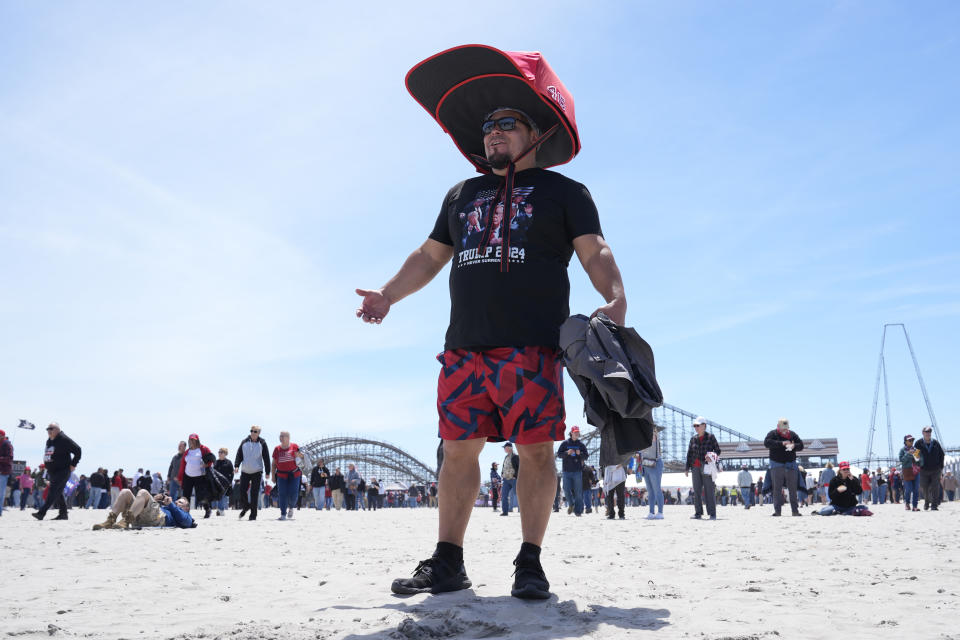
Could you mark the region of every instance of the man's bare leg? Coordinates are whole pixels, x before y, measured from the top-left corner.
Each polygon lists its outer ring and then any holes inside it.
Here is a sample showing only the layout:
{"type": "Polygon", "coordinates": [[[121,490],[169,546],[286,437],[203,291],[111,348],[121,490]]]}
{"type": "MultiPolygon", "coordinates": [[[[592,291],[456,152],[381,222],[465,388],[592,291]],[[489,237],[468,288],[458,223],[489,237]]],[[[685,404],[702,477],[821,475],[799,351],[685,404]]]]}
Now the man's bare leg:
{"type": "Polygon", "coordinates": [[[517,445],[520,462],[520,470],[518,475],[516,489],[520,513],[523,542],[541,546],[549,520],[556,491],[556,472],[553,443],[548,441],[544,443],[517,445]]]}
{"type": "Polygon", "coordinates": [[[481,475],[478,459],[486,441],[485,437],[471,440],[443,440],[443,460],[438,483],[439,515],[439,530],[438,541],[450,543],[462,547],[466,529],[480,489],[481,475]]]}

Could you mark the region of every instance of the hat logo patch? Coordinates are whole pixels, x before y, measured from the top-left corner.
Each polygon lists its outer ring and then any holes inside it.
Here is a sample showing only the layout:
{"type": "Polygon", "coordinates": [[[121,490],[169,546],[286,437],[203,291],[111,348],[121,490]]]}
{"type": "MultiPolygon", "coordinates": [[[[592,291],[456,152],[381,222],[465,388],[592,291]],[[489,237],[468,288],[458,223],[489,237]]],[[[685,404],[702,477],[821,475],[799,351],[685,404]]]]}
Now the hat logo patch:
{"type": "Polygon", "coordinates": [[[555,86],[551,85],[547,87],[547,91],[552,99],[557,103],[561,110],[565,111],[565,99],[561,92],[555,86]]]}

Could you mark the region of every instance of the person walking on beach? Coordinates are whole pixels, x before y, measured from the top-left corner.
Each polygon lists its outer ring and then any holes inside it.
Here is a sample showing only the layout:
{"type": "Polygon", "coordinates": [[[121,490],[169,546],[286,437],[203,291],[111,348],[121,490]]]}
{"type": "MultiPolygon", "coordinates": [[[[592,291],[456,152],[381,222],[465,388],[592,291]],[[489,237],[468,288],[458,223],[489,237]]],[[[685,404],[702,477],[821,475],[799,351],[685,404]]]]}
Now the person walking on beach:
{"type": "Polygon", "coordinates": [[[344,477],[340,468],[336,467],[333,475],[329,478],[328,482],[334,507],[338,512],[344,504],[344,494],[346,487],[346,482],[344,477]]]}
{"type": "Polygon", "coordinates": [[[376,510],[381,507],[379,501],[380,497],[380,485],[376,478],[372,477],[370,481],[367,485],[367,503],[369,511],[376,510]]]}
{"type": "Polygon", "coordinates": [[[271,473],[271,458],[266,442],[261,437],[261,426],[253,425],[250,429],[249,436],[243,439],[237,449],[234,462],[235,467],[240,471],[240,510],[239,518],[243,518],[249,510],[249,521],[256,520],[260,499],[261,485],[271,473]]]}
{"type": "MultiPolygon", "coordinates": [[[[235,473],[234,465],[228,458],[228,449],[222,446],[218,451],[218,459],[214,462],[213,469],[220,473],[228,482],[226,487],[232,487],[235,473]]],[[[216,516],[222,516],[228,507],[230,494],[229,490],[226,490],[217,502],[216,516]]]]}
{"type": "Polygon", "coordinates": [[[922,457],[920,452],[914,445],[914,437],[908,434],[904,438],[904,445],[899,452],[898,457],[901,464],[901,474],[904,491],[904,502],[906,511],[919,511],[918,506],[919,495],[918,486],[918,479],[919,463],[922,457]]]}
{"type": "MultiPolygon", "coordinates": [[[[178,444],[178,453],[172,457],[168,470],[167,478],[169,495],[175,501],[179,498],[182,493],[182,488],[177,478],[179,473],[183,456],[187,448],[187,443],[181,440],[178,444]]],[[[116,497],[112,497],[112,502],[115,501],[116,497]]]]}
{"type": "Polygon", "coordinates": [[[660,428],[656,427],[653,431],[653,440],[649,447],[639,452],[639,458],[637,464],[637,471],[642,474],[648,497],[649,513],[646,519],[663,519],[664,496],[661,485],[664,467],[664,463],[659,435],[660,428]]]}
{"type": "Polygon", "coordinates": [[[353,463],[348,463],[348,469],[345,475],[346,489],[346,510],[351,511],[357,510],[357,495],[361,479],[360,475],[353,463]]]}
{"type": "Polygon", "coordinates": [[[692,489],[695,512],[691,519],[701,519],[704,511],[703,501],[706,500],[706,511],[710,520],[716,520],[716,487],[713,477],[709,474],[704,472],[704,468],[707,463],[707,453],[712,452],[719,456],[721,452],[719,444],[714,435],[706,431],[706,419],[698,416],[693,423],[695,433],[690,440],[686,457],[685,476],[693,472],[692,483],[692,489]]]}
{"type": "Polygon", "coordinates": [[[62,432],[58,423],[52,422],[47,428],[48,438],[45,445],[44,454],[44,462],[49,478],[49,485],[47,497],[39,510],[31,515],[41,521],[52,506],[57,506],[59,514],[54,520],[68,520],[67,506],[64,495],[66,485],[81,458],[81,448],[70,438],[62,432]]]}
{"type": "Polygon", "coordinates": [[[490,472],[491,499],[493,512],[496,512],[498,509],[500,492],[502,480],[498,470],[498,462],[492,462],[490,472]]]}
{"type": "Polygon", "coordinates": [[[10,440],[6,435],[5,430],[0,430],[0,516],[2,516],[3,508],[6,498],[7,483],[12,473],[12,468],[14,453],[14,449],[10,440]]]}
{"type": "Polygon", "coordinates": [[[30,467],[25,467],[23,473],[18,477],[21,491],[19,506],[20,510],[24,511],[33,490],[35,482],[32,476],[30,467]]]}
{"type": "Polygon", "coordinates": [[[737,478],[741,498],[744,504],[744,509],[749,510],[751,503],[751,485],[753,484],[753,480],[752,476],[748,470],[747,465],[743,464],[737,478]]]}
{"type": "Polygon", "coordinates": [[[918,477],[918,489],[924,500],[924,510],[938,510],[941,498],[941,475],[945,461],[945,453],[939,442],[932,438],[932,426],[925,426],[922,431],[922,439],[915,445],[921,453],[920,471],[918,477]]]}
{"type": "Polygon", "coordinates": [[[606,515],[607,519],[614,519],[614,502],[616,502],[617,511],[619,519],[625,519],[625,492],[626,472],[622,465],[611,465],[604,468],[604,498],[606,509],[606,515]]]}
{"type": "Polygon", "coordinates": [[[860,496],[861,501],[865,504],[869,502],[872,488],[870,474],[868,469],[863,469],[860,476],[861,488],[862,490],[860,496]]]}
{"type": "Polygon", "coordinates": [[[887,496],[887,481],[882,468],[878,467],[874,476],[873,486],[874,496],[874,503],[879,504],[884,504],[887,496]]]}
{"type": "Polygon", "coordinates": [[[502,471],[501,475],[502,479],[501,496],[501,516],[507,516],[512,510],[512,495],[515,489],[519,470],[520,458],[513,450],[513,446],[510,442],[506,442],[503,446],[505,455],[502,467],[502,471]]]}
{"type": "Polygon", "coordinates": [[[827,462],[825,467],[821,472],[819,482],[821,488],[823,501],[824,505],[829,504],[829,499],[828,490],[830,481],[836,476],[836,473],[831,462],[827,462]]]}
{"type": "Polygon", "coordinates": [[[803,449],[803,442],[798,435],[790,430],[789,422],[785,417],[778,420],[777,427],[766,435],[764,442],[769,451],[770,467],[774,509],[773,516],[780,517],[783,500],[783,486],[786,481],[792,516],[800,516],[797,497],[798,466],[796,460],[797,453],[803,449]]]}
{"type": "Polygon", "coordinates": [[[954,501],[958,486],[958,481],[951,471],[946,471],[942,481],[942,485],[948,502],[954,501]]]}
{"type": "Polygon", "coordinates": [[[299,446],[291,441],[290,433],[282,430],[279,435],[280,444],[273,449],[273,468],[272,479],[276,486],[275,493],[279,499],[280,516],[278,520],[284,521],[294,519],[294,512],[299,494],[301,472],[297,464],[296,456],[299,451],[299,446]]]}
{"type": "Polygon", "coordinates": [[[322,458],[317,460],[316,464],[312,470],[310,476],[311,491],[313,496],[316,510],[320,510],[324,508],[325,500],[325,494],[327,481],[330,475],[329,471],[325,465],[322,458]]]}
{"type": "Polygon", "coordinates": [[[216,458],[209,448],[201,444],[199,436],[195,433],[189,435],[187,448],[181,459],[180,467],[177,474],[177,482],[182,488],[182,496],[189,501],[193,496],[197,506],[202,506],[205,513],[204,518],[209,518],[211,513],[209,482],[207,476],[207,469],[213,466],[216,458]]]}
{"type": "Polygon", "coordinates": [[[109,481],[106,474],[106,470],[102,468],[98,468],[90,477],[90,491],[86,505],[87,508],[99,509],[102,497],[107,488],[109,481]]]}
{"type": "Polygon", "coordinates": [[[567,513],[580,517],[584,511],[583,479],[584,463],[589,455],[586,446],[579,441],[580,431],[579,426],[572,426],[569,438],[561,443],[557,450],[556,457],[562,460],[562,480],[564,495],[568,506],[567,513]]]}
{"type": "MultiPolygon", "coordinates": [[[[418,87],[433,95],[439,76],[450,78],[449,68],[460,67],[465,74],[435,95],[454,107],[457,127],[444,125],[468,158],[486,175],[461,182],[448,192],[432,232],[389,282],[380,289],[357,289],[363,301],[356,315],[368,323],[381,324],[394,304],[426,285],[450,262],[451,315],[444,346],[438,390],[439,435],[443,439],[445,462],[441,469],[438,542],[434,554],[415,568],[413,578],[395,580],[390,588],[396,593],[443,592],[471,587],[463,562],[463,538],[480,486],[479,456],[487,440],[516,442],[524,470],[517,487],[523,541],[515,562],[513,597],[542,599],[549,597],[549,587],[539,559],[554,494],[554,442],[565,438],[559,328],[569,315],[568,260],[575,254],[606,303],[598,309],[619,325],[624,322],[627,305],[619,270],[601,231],[597,210],[584,186],[545,168],[571,160],[580,143],[566,117],[573,117],[572,98],[558,80],[550,85],[551,95],[538,93],[531,84],[507,79],[495,70],[511,64],[509,54],[478,46],[478,57],[461,57],[469,48],[457,48],[430,58],[407,74],[407,86],[426,105],[418,87]],[[461,216],[479,206],[490,218],[475,247],[466,246],[467,229],[461,216]],[[505,204],[502,220],[493,219],[497,204],[505,204]],[[502,90],[486,93],[489,83],[502,84],[502,90]],[[555,143],[566,151],[552,156],[555,143]],[[463,391],[467,379],[474,383],[463,391]]],[[[427,109],[443,122],[440,110],[427,109]]]]}

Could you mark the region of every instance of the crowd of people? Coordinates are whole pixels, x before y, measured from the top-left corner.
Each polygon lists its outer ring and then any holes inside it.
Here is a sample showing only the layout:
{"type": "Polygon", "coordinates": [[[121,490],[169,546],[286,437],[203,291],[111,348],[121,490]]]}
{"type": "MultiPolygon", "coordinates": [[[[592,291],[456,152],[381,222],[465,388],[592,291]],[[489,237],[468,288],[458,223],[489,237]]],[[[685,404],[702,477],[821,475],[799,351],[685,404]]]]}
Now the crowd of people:
{"type": "MultiPolygon", "coordinates": [[[[438,507],[437,484],[382,487],[376,477],[364,478],[353,463],[330,470],[322,459],[310,461],[285,431],[279,433],[279,443],[271,451],[256,424],[240,443],[232,461],[227,447],[220,447],[215,457],[195,433],[180,443],[165,475],[140,468],[128,477],[122,468],[111,472],[101,467],[88,476],[74,473],[81,454],[81,448],[54,423],[50,424],[42,463],[11,476],[12,444],[0,429],[0,485],[5,491],[0,510],[35,508],[34,518],[41,519],[56,506],[58,519],[68,519],[68,508],[109,509],[120,517],[134,501],[150,498],[159,508],[200,506],[206,518],[235,511],[253,521],[262,508],[280,508],[279,520],[294,519],[296,509],[357,511],[390,508],[438,507]]],[[[663,519],[663,505],[693,505],[695,519],[716,517],[716,506],[772,505],[776,516],[787,502],[795,516],[803,506],[820,506],[814,513],[844,512],[857,505],[902,504],[907,511],[918,511],[921,497],[924,510],[938,510],[941,503],[958,499],[958,478],[949,470],[943,472],[945,453],[926,426],[919,442],[908,434],[898,454],[899,466],[854,472],[848,463],[828,464],[815,477],[795,461],[804,444],[783,418],[764,440],[772,454],[763,481],[757,481],[744,465],[734,486],[716,486],[714,479],[721,464],[717,439],[706,430],[706,420],[697,417],[687,456],[686,473],[693,473],[694,485],[686,490],[661,488],[664,464],[658,432],[649,447],[640,452],[623,468],[609,467],[600,472],[587,462],[588,453],[575,426],[555,454],[561,461],[553,507],[555,513],[565,507],[568,514],[605,513],[608,518],[625,517],[624,506],[648,507],[647,519],[663,519]],[[625,487],[628,471],[645,485],[625,487]],[[830,491],[845,486],[842,497],[830,491]]],[[[475,506],[491,508],[505,517],[518,508],[515,487],[521,461],[508,441],[503,463],[492,462],[488,481],[475,506]]],[[[153,517],[158,515],[153,505],[136,503],[135,515],[146,509],[153,517]]]]}
{"type": "Polygon", "coordinates": [[[309,460],[285,430],[279,433],[279,444],[270,450],[256,424],[240,443],[232,461],[227,447],[220,447],[215,456],[195,432],[179,444],[165,475],[140,468],[128,476],[122,467],[111,472],[101,466],[88,475],[75,473],[83,450],[55,424],[50,424],[42,462],[32,468],[28,465],[18,474],[12,474],[13,447],[4,430],[0,432],[0,516],[4,508],[35,509],[34,516],[40,521],[53,506],[58,510],[57,520],[68,520],[70,508],[109,510],[113,517],[96,529],[134,527],[134,521],[120,517],[129,510],[135,516],[135,526],[142,527],[145,521],[160,522],[160,513],[167,514],[166,526],[181,526],[182,521],[193,523],[190,508],[201,508],[204,518],[225,515],[228,510],[239,511],[239,517],[256,521],[259,509],[278,507],[280,520],[295,519],[295,511],[304,508],[351,511],[390,508],[438,507],[436,484],[383,487],[376,477],[365,478],[353,463],[347,463],[345,474],[340,467],[328,468],[323,459],[309,460]]]}

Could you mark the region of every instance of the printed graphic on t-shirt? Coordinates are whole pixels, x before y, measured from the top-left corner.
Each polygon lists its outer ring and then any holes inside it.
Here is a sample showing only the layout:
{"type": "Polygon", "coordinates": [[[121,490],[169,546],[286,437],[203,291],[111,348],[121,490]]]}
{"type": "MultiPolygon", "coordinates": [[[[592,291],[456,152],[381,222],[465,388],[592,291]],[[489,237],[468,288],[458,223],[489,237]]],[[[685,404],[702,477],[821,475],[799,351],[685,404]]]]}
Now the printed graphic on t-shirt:
{"type": "Polygon", "coordinates": [[[43,458],[45,463],[50,463],[52,460],[52,456],[54,452],[55,448],[51,446],[45,449],[43,458]]]}
{"type": "Polygon", "coordinates": [[[510,204],[510,217],[505,217],[503,202],[498,199],[496,190],[480,190],[459,215],[462,229],[459,241],[457,267],[461,267],[488,262],[500,262],[503,251],[508,251],[510,263],[524,263],[526,256],[525,247],[529,230],[533,224],[533,206],[528,200],[534,189],[533,185],[514,188],[510,204]]]}

